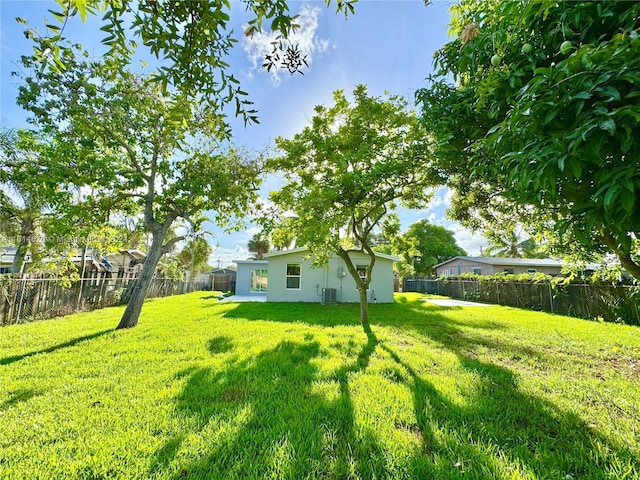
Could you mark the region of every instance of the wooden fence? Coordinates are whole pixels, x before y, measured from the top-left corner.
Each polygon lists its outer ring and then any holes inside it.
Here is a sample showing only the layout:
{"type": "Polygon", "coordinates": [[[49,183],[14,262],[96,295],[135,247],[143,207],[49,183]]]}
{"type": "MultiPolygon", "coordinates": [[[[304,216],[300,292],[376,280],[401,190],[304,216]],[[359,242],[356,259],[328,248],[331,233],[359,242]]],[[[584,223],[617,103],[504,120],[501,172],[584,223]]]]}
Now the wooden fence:
{"type": "Polygon", "coordinates": [[[549,282],[538,283],[526,282],[502,282],[467,279],[453,279],[439,280],[418,278],[408,279],[403,282],[403,291],[410,291],[443,295],[454,298],[530,309],[590,319],[600,319],[613,322],[640,325],[640,287],[625,285],[609,285],[579,284],[553,285],[549,282]]]}
{"type": "Polygon", "coordinates": [[[236,273],[212,273],[212,290],[223,291],[221,292],[231,291],[235,291],[236,273]]]}
{"type": "MultiPolygon", "coordinates": [[[[59,278],[16,278],[3,274],[0,279],[0,325],[4,325],[40,319],[45,319],[68,314],[79,311],[90,310],[119,304],[122,294],[137,278],[131,277],[114,278],[110,273],[96,272],[93,276],[73,282],[69,285],[64,285],[59,278]]],[[[154,279],[148,290],[147,298],[170,296],[191,291],[208,289],[205,283],[176,281],[169,279],[154,279]]]]}

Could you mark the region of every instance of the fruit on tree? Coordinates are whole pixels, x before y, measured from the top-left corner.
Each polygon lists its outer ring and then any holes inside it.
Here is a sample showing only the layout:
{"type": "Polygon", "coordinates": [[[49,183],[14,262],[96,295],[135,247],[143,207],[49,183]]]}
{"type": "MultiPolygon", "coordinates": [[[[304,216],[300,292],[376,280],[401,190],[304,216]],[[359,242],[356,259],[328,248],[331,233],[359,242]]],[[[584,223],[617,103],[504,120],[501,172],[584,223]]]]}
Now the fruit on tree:
{"type": "Polygon", "coordinates": [[[533,50],[533,46],[529,43],[524,43],[521,48],[521,52],[524,54],[528,54],[532,52],[533,50]]]}
{"type": "Polygon", "coordinates": [[[565,40],[560,46],[560,52],[564,55],[566,55],[570,53],[573,47],[572,42],[568,40],[565,40]]]}

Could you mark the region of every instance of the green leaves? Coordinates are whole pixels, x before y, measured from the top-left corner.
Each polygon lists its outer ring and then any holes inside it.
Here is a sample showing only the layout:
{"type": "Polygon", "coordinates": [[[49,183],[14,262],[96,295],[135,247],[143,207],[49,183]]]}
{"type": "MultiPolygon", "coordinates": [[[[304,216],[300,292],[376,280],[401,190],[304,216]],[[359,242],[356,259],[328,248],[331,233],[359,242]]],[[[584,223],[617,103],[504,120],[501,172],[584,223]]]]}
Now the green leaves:
{"type": "MultiPolygon", "coordinates": [[[[338,254],[347,262],[346,251],[353,249],[369,253],[372,265],[376,258],[369,245],[369,240],[395,206],[395,201],[407,203],[426,202],[429,196],[428,188],[434,185],[437,176],[430,174],[429,140],[414,113],[408,110],[406,101],[401,97],[390,95],[385,98],[370,97],[364,85],[358,85],[353,92],[353,101],[349,101],[342,90],[334,92],[334,104],[330,107],[318,106],[309,126],[290,139],[276,138],[279,156],[268,160],[267,166],[285,177],[287,184],[279,191],[272,193],[271,198],[281,211],[294,211],[298,216],[289,223],[298,245],[308,247],[320,265],[334,254],[338,254]]],[[[359,289],[367,287],[362,282],[356,272],[354,279],[359,289]]]]}
{"type": "MultiPolygon", "coordinates": [[[[83,23],[91,16],[104,12],[100,29],[105,35],[101,42],[109,48],[107,55],[124,69],[131,65],[139,43],[161,63],[152,77],[164,90],[175,89],[189,100],[198,100],[219,113],[228,103],[236,107],[236,114],[247,123],[258,123],[257,113],[240,89],[227,89],[233,77],[228,71],[230,65],[225,60],[238,40],[231,27],[231,2],[226,0],[161,1],[155,0],[56,0],[60,8],[50,11],[56,21],[46,25],[49,31],[47,36],[41,37],[35,29],[28,29],[24,34],[35,41],[34,58],[46,69],[59,73],[65,70],[64,56],[69,47],[64,42],[63,32],[70,19],[78,15],[83,23]]],[[[287,0],[243,0],[253,17],[248,22],[244,35],[252,35],[263,30],[265,22],[270,20],[270,29],[278,34],[283,46],[289,34],[296,27],[295,16],[290,15],[287,0]]],[[[280,51],[285,59],[282,66],[301,73],[306,61],[296,46],[288,45],[280,51]]],[[[355,1],[337,0],[337,9],[346,13],[353,13],[355,1]]],[[[18,18],[19,22],[26,24],[24,19],[18,18]]]]}
{"type": "MultiPolygon", "coordinates": [[[[461,36],[437,52],[435,63],[440,68],[430,87],[416,95],[422,106],[422,120],[434,131],[439,165],[448,176],[450,185],[464,192],[481,191],[489,185],[493,197],[481,197],[484,203],[463,203],[454,209],[464,220],[476,217],[465,209],[489,209],[506,205],[515,212],[524,210],[537,211],[542,219],[549,214],[553,220],[542,224],[534,219],[531,227],[573,233],[578,247],[594,251],[602,249],[599,232],[606,228],[616,239],[616,245],[628,245],[629,232],[640,229],[640,204],[635,201],[635,193],[640,187],[638,143],[632,140],[638,129],[640,66],[638,34],[634,34],[640,27],[640,4],[633,2],[562,2],[545,4],[512,0],[504,2],[467,1],[455,11],[454,31],[461,36]],[[480,67],[495,53],[502,57],[504,65],[499,68],[480,67]],[[468,25],[481,25],[478,34],[468,39],[468,25]],[[524,40],[532,46],[530,55],[521,53],[524,40]],[[459,81],[456,86],[446,84],[451,76],[459,81]],[[462,50],[456,47],[459,41],[463,42],[462,50]],[[503,204],[495,199],[502,196],[503,204]]],[[[572,244],[562,232],[562,242],[572,244]]]]}

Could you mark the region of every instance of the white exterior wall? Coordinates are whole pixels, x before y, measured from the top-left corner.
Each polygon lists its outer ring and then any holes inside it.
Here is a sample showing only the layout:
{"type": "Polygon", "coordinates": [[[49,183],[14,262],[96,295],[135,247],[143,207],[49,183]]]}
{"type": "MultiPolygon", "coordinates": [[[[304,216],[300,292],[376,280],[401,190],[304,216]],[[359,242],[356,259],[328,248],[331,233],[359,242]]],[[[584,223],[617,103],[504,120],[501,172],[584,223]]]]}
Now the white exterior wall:
{"type": "MultiPolygon", "coordinates": [[[[321,302],[322,288],[334,288],[338,291],[336,297],[338,302],[359,302],[359,295],[354,281],[340,258],[334,257],[326,267],[316,268],[311,268],[312,259],[304,259],[308,251],[294,251],[273,256],[269,256],[269,287],[267,293],[267,301],[274,302],[321,302]],[[286,264],[296,264],[301,263],[300,289],[286,289],[286,264]],[[345,276],[340,276],[339,272],[344,272],[345,276]]],[[[378,257],[374,266],[370,288],[370,302],[374,302],[373,297],[377,303],[393,303],[393,260],[378,257]]],[[[367,265],[370,259],[366,254],[350,253],[354,265],[367,265]]],[[[238,285],[241,283],[238,277],[238,285]]]]}
{"type": "Polygon", "coordinates": [[[267,269],[268,262],[265,260],[232,260],[237,265],[236,280],[236,288],[235,295],[254,295],[250,292],[251,278],[251,270],[256,268],[267,269]]]}

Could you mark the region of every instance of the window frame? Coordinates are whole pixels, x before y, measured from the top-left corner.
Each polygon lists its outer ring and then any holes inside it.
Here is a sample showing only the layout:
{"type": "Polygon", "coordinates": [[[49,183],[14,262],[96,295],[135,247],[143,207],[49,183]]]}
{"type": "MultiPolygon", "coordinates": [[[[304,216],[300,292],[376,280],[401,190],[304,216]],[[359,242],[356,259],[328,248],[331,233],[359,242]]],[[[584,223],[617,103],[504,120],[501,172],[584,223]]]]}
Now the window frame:
{"type": "Polygon", "coordinates": [[[287,263],[285,269],[285,290],[301,290],[302,265],[301,263],[287,263]],[[298,274],[293,274],[289,273],[289,267],[298,267],[298,274]],[[297,279],[297,287],[289,287],[289,280],[297,279]]]}
{"type": "Polygon", "coordinates": [[[356,269],[357,273],[358,271],[358,275],[363,282],[366,280],[367,270],[369,267],[369,265],[359,264],[355,265],[356,269]]]}

